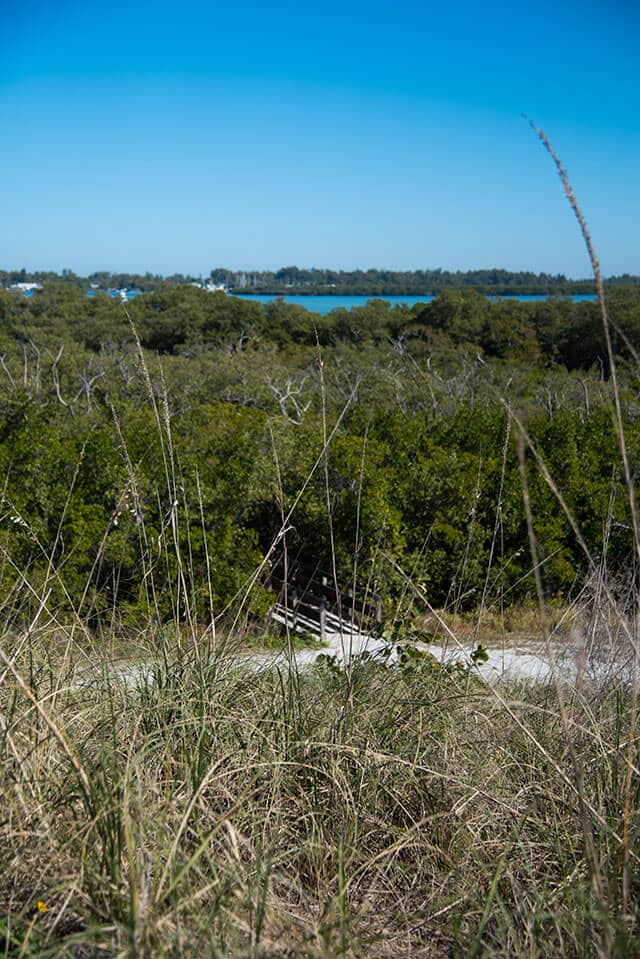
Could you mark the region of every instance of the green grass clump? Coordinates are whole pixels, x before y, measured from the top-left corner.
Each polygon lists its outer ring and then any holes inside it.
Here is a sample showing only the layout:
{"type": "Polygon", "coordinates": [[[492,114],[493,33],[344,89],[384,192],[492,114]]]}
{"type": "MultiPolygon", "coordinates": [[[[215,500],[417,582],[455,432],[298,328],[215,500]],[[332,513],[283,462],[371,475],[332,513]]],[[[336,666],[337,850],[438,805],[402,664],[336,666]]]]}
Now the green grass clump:
{"type": "Polygon", "coordinates": [[[290,633],[288,637],[276,629],[263,629],[258,634],[245,636],[242,643],[252,650],[279,651],[286,652],[290,649],[295,651],[308,650],[323,650],[329,645],[310,633],[290,633]]]}

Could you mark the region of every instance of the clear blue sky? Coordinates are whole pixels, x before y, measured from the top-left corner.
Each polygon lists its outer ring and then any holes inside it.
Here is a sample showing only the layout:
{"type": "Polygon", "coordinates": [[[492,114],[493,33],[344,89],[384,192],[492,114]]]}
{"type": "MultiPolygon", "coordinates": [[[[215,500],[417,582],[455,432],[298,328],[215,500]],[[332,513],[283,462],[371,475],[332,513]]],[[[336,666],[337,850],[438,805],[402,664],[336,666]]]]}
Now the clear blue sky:
{"type": "Polygon", "coordinates": [[[605,273],[640,272],[640,142],[639,89],[640,5],[634,0],[440,2],[327,0],[322,3],[117,0],[103,5],[82,0],[0,0],[0,190],[0,268],[208,272],[214,266],[270,268],[291,264],[305,266],[469,269],[494,266],[588,275],[588,264],[575,224],[550,161],[521,116],[525,112],[546,130],[565,162],[592,229],[605,273]]]}

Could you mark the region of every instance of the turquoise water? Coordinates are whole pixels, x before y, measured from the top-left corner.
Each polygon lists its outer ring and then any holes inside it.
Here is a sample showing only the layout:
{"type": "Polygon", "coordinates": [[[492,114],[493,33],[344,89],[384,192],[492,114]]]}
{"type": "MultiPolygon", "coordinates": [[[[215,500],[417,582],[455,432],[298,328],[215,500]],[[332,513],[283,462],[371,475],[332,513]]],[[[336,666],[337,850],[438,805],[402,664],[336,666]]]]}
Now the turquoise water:
{"type": "MultiPolygon", "coordinates": [[[[434,300],[434,296],[396,296],[392,295],[377,297],[350,295],[287,295],[283,297],[285,302],[302,306],[310,311],[322,314],[328,314],[333,309],[363,306],[372,299],[382,299],[393,305],[404,304],[412,306],[418,303],[425,303],[434,300]]],[[[251,300],[262,303],[272,302],[277,296],[265,294],[241,294],[242,299],[251,300]]],[[[493,297],[491,299],[514,299],[526,302],[544,301],[549,297],[545,295],[523,296],[493,297]]],[[[574,295],[570,298],[575,302],[596,300],[596,295],[574,295]]]]}
{"type": "MultiPolygon", "coordinates": [[[[411,306],[420,303],[425,303],[433,301],[435,296],[408,296],[392,295],[377,297],[350,295],[286,295],[282,298],[288,303],[302,306],[310,311],[321,314],[327,314],[332,310],[342,308],[350,309],[354,307],[364,306],[372,299],[381,299],[393,305],[405,304],[411,306]]],[[[279,298],[271,294],[238,294],[243,299],[265,304],[279,298]]],[[[547,295],[519,295],[508,297],[489,297],[494,300],[507,299],[513,299],[525,302],[543,301],[547,299],[547,295]]],[[[596,301],[596,295],[572,295],[571,299],[575,302],[588,301],[596,301]]],[[[131,299],[140,294],[139,290],[127,290],[126,299],[131,299]]],[[[119,297],[119,290],[109,290],[107,294],[114,298],[119,297]]],[[[86,295],[92,297],[96,296],[96,291],[90,289],[86,295]]],[[[30,291],[23,295],[32,295],[30,291]]]]}
{"type": "MultiPolygon", "coordinates": [[[[98,291],[91,289],[86,292],[86,297],[92,298],[96,296],[96,292],[102,293],[106,292],[110,297],[115,298],[120,297],[120,291],[118,290],[98,291]]],[[[141,291],[137,290],[126,290],[126,299],[129,300],[134,298],[139,295],[142,295],[141,291]]]]}

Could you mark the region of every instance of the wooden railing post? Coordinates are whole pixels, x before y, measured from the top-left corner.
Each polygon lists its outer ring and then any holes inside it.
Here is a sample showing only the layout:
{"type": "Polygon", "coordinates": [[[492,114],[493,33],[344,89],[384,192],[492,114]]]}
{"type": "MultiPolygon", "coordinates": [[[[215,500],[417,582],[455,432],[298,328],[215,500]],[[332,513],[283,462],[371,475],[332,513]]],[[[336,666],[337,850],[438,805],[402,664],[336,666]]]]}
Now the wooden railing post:
{"type": "MultiPolygon", "coordinates": [[[[326,640],[326,627],[327,601],[325,593],[323,592],[320,602],[320,637],[323,644],[326,640]]],[[[323,591],[327,586],[327,577],[322,575],[322,585],[323,591]]]]}
{"type": "Polygon", "coordinates": [[[297,632],[298,614],[298,601],[297,590],[294,588],[292,591],[291,598],[293,614],[292,619],[292,630],[295,634],[297,632]]]}

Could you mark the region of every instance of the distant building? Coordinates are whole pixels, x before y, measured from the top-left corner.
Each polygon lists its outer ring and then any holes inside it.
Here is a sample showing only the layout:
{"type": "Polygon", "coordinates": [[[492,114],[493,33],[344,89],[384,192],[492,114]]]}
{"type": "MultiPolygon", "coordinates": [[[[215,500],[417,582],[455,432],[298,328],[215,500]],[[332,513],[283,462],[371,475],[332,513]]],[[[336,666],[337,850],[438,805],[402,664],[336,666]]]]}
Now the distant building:
{"type": "Polygon", "coordinates": [[[219,292],[228,293],[228,288],[223,284],[216,284],[211,281],[205,283],[197,281],[192,281],[190,285],[204,290],[207,292],[219,292]]]}
{"type": "Polygon", "coordinates": [[[22,282],[12,284],[7,288],[11,291],[26,293],[27,292],[32,292],[35,290],[41,290],[42,286],[37,283],[31,283],[22,282]]]}

